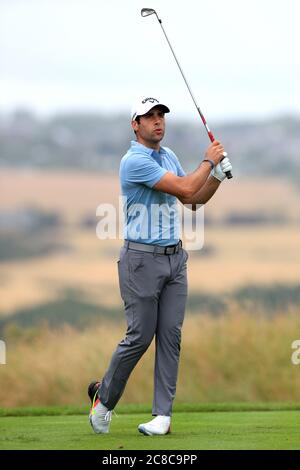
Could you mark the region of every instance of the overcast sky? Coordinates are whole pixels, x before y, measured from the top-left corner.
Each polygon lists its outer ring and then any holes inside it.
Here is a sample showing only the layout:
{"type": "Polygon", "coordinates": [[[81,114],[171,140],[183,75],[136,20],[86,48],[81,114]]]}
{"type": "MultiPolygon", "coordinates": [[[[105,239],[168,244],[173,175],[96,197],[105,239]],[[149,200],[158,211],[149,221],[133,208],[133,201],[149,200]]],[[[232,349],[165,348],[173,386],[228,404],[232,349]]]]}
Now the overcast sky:
{"type": "Polygon", "coordinates": [[[141,94],[154,95],[167,102],[174,116],[196,118],[196,112],[155,16],[141,18],[140,11],[142,7],[151,7],[157,10],[197,100],[208,120],[244,119],[294,113],[300,114],[300,4],[298,0],[109,0],[0,0],[0,110],[11,111],[18,107],[26,107],[40,114],[51,114],[58,111],[85,111],[130,112],[132,101],[141,94]]]}

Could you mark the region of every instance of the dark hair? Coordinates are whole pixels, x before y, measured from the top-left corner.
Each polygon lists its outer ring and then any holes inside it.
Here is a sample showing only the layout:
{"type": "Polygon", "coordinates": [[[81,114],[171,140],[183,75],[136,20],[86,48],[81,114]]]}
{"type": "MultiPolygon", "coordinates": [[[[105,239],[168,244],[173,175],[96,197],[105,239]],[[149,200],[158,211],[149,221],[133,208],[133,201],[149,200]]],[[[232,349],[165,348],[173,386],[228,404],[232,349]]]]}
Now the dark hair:
{"type": "MultiPolygon", "coordinates": [[[[137,116],[135,119],[135,120],[139,125],[140,123],[140,116],[137,116]]],[[[134,130],[135,135],[136,135],[136,131],[134,130]]]]}

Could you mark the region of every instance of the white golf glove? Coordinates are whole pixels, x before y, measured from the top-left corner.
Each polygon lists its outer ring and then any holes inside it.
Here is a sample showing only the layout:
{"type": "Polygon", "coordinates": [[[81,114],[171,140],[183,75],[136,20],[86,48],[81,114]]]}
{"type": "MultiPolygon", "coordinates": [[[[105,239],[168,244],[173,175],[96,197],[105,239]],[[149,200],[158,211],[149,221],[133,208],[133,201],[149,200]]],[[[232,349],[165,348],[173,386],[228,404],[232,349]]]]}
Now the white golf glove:
{"type": "Polygon", "coordinates": [[[233,170],[232,169],[232,165],[228,157],[225,157],[222,161],[215,166],[211,174],[217,179],[222,182],[226,177],[226,176],[225,172],[233,170]]]}

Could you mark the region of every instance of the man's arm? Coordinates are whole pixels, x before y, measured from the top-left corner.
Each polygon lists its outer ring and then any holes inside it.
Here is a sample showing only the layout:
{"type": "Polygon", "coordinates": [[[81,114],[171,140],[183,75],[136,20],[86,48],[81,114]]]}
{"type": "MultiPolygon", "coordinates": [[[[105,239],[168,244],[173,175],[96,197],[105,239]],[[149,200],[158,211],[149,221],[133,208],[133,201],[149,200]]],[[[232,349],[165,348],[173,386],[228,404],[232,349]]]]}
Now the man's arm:
{"type": "MultiPolygon", "coordinates": [[[[171,172],[167,172],[153,188],[156,190],[168,193],[176,196],[181,200],[185,200],[187,203],[204,187],[211,172],[211,166],[209,162],[203,161],[194,172],[186,176],[176,176],[171,172]]],[[[219,163],[223,157],[224,148],[218,141],[214,141],[209,147],[204,158],[212,160],[215,165],[219,163]]]]}
{"type": "Polygon", "coordinates": [[[197,210],[197,205],[202,205],[209,201],[219,187],[221,182],[226,178],[226,172],[232,170],[232,166],[230,161],[228,157],[225,157],[213,170],[212,174],[207,180],[203,187],[191,198],[189,199],[180,198],[180,201],[184,204],[191,204],[193,211],[197,210]]]}
{"type": "Polygon", "coordinates": [[[192,205],[192,209],[193,211],[197,210],[196,204],[197,205],[202,205],[208,202],[215,193],[222,182],[212,176],[210,176],[207,180],[202,188],[191,198],[179,198],[179,199],[182,203],[183,204],[188,204],[192,205]]]}

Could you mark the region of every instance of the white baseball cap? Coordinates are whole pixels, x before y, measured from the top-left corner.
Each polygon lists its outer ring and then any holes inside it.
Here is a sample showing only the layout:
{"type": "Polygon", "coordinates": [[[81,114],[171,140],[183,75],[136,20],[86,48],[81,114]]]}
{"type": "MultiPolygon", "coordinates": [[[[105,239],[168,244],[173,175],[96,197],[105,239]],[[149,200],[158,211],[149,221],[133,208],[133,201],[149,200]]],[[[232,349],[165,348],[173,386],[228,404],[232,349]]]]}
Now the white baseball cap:
{"type": "Polygon", "coordinates": [[[132,121],[136,119],[136,117],[141,116],[145,114],[150,111],[153,107],[158,106],[158,105],[162,107],[165,113],[169,113],[170,109],[156,98],[150,97],[141,97],[133,106],[131,112],[131,119],[132,121]]]}

